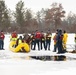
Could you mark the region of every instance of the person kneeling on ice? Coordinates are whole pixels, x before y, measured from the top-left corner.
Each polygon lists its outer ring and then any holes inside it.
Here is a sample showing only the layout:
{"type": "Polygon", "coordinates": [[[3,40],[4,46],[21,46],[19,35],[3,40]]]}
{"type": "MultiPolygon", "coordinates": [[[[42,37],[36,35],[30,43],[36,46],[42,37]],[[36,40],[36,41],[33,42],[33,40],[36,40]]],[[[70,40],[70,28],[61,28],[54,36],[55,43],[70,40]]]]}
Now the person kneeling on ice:
{"type": "Polygon", "coordinates": [[[23,35],[23,41],[27,43],[29,46],[31,42],[31,40],[30,35],[28,33],[27,35],[23,35]]]}
{"type": "MultiPolygon", "coordinates": [[[[16,46],[15,46],[16,48],[19,44],[24,43],[22,36],[19,36],[19,37],[16,42],[16,46]]],[[[22,47],[21,51],[24,51],[24,48],[22,47]]]]}

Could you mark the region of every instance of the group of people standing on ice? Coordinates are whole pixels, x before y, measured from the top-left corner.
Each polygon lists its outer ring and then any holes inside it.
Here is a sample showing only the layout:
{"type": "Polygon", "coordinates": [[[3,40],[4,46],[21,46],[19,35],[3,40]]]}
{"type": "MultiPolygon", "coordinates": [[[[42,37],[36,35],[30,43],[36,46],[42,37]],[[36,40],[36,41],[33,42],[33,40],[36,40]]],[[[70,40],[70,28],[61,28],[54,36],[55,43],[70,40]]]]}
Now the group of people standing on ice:
{"type": "MultiPolygon", "coordinates": [[[[66,48],[66,46],[68,35],[65,30],[63,32],[61,29],[57,29],[54,36],[52,36],[52,34],[50,30],[48,30],[45,34],[42,30],[41,32],[37,30],[36,31],[31,33],[31,35],[26,35],[26,34],[22,36],[24,37],[20,36],[18,38],[18,35],[16,31],[14,31],[12,32],[10,40],[15,41],[16,41],[16,46],[20,43],[25,42],[29,44],[30,45],[30,49],[32,50],[36,50],[37,46],[36,48],[36,44],[38,46],[38,50],[42,50],[42,49],[46,50],[50,50],[51,43],[51,39],[53,39],[54,43],[54,48],[53,52],[63,53],[67,51],[66,48]]],[[[3,31],[0,31],[0,50],[4,50],[4,40],[5,36],[3,31]]],[[[75,44],[75,51],[76,49],[76,33],[74,38],[75,44]]]]}
{"type": "Polygon", "coordinates": [[[52,35],[49,29],[46,34],[46,35],[42,32],[44,31],[39,32],[41,31],[36,30],[36,32],[31,34],[31,49],[34,50],[36,49],[36,43],[38,46],[38,50],[42,50],[43,49],[48,50],[46,49],[50,50],[51,40],[52,35]]]}
{"type": "Polygon", "coordinates": [[[23,35],[23,37],[21,36],[19,36],[19,39],[17,33],[14,31],[11,35],[11,39],[12,41],[16,41],[17,46],[20,42],[20,41],[25,42],[29,44],[32,50],[35,50],[36,48],[36,43],[38,47],[38,50],[42,50],[44,48],[46,51],[47,49],[50,50],[51,38],[52,36],[49,29],[46,35],[46,37],[44,34],[42,30],[41,32],[37,30],[30,35],[23,35]],[[46,40],[45,41],[45,39],[46,39],[46,40]]]}
{"type": "Polygon", "coordinates": [[[54,51],[55,53],[58,48],[58,53],[63,53],[67,52],[66,47],[66,46],[68,35],[64,29],[63,33],[62,30],[57,30],[56,33],[53,38],[54,42],[54,51]]]}
{"type": "MultiPolygon", "coordinates": [[[[19,43],[24,42],[25,42],[29,44],[30,45],[30,49],[33,50],[34,50],[38,49],[39,51],[43,49],[46,50],[50,50],[51,43],[51,39],[53,38],[54,44],[54,48],[53,52],[62,53],[63,53],[67,52],[66,47],[66,46],[68,35],[65,30],[63,32],[61,29],[57,29],[55,34],[52,38],[52,35],[50,30],[49,29],[45,35],[43,31],[41,31],[41,32],[37,30],[34,32],[30,34],[32,35],[23,35],[23,38],[21,35],[18,39],[18,36],[16,32],[13,32],[11,35],[12,38],[10,39],[17,41],[16,44],[17,42],[16,47],[19,43]],[[36,46],[37,44],[37,48],[36,46]]],[[[76,42],[76,37],[75,40],[76,42]]]]}
{"type": "MultiPolygon", "coordinates": [[[[43,32],[36,31],[35,33],[33,33],[31,36],[32,37],[32,41],[31,41],[31,49],[32,49],[32,46],[35,46],[33,48],[34,51],[36,49],[36,44],[38,45],[38,50],[42,50],[43,49],[47,50],[47,49],[50,50],[51,40],[52,39],[52,35],[49,29],[45,36],[43,32]],[[43,45],[43,46],[42,45],[43,45]]],[[[54,41],[54,49],[53,52],[56,52],[56,51],[59,53],[65,53],[66,52],[66,43],[67,43],[67,38],[68,38],[68,35],[65,30],[62,32],[62,30],[59,29],[57,29],[55,34],[53,38],[54,41]],[[58,51],[57,51],[58,50],[58,51]]]]}

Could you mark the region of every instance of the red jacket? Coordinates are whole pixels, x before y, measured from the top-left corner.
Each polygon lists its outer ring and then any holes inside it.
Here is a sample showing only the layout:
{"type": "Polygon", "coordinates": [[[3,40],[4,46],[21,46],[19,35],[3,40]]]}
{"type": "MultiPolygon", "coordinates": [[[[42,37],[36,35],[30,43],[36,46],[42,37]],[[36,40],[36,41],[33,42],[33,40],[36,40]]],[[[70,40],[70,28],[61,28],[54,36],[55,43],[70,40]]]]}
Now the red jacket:
{"type": "Polygon", "coordinates": [[[40,39],[41,37],[41,33],[39,32],[37,32],[35,37],[36,39],[40,39]]]}
{"type": "Polygon", "coordinates": [[[4,33],[2,31],[0,34],[0,39],[4,39],[5,37],[4,33]]]}
{"type": "Polygon", "coordinates": [[[13,32],[12,34],[12,38],[17,38],[17,33],[13,32]]]}

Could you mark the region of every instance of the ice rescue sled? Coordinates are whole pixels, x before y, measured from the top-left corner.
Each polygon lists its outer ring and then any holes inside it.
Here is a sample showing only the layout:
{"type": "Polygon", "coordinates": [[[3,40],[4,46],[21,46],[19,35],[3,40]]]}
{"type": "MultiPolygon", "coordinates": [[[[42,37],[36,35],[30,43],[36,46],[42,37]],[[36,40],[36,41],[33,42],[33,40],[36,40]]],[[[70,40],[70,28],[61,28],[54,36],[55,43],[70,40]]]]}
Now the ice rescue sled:
{"type": "Polygon", "coordinates": [[[26,43],[21,43],[16,47],[15,48],[16,42],[17,41],[11,41],[9,47],[10,50],[14,52],[19,52],[23,51],[27,53],[30,52],[30,48],[28,44],[26,43]],[[23,50],[22,51],[22,49],[23,49],[23,50]]]}

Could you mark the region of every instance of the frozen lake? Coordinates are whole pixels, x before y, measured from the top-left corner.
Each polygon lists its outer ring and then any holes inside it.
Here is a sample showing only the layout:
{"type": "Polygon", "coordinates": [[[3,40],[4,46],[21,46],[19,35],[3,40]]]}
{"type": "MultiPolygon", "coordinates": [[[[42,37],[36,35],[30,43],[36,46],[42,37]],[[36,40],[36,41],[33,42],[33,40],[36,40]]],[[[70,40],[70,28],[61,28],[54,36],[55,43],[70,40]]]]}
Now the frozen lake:
{"type": "MultiPolygon", "coordinates": [[[[0,53],[0,74],[3,75],[49,75],[51,74],[56,75],[54,74],[58,75],[56,74],[60,75],[63,74],[67,74],[71,75],[75,73],[76,73],[76,54],[73,54],[69,53],[63,54],[63,59],[61,59],[61,61],[56,60],[55,61],[56,55],[58,60],[58,55],[56,53],[52,52],[53,48],[53,41],[52,39],[51,46],[51,51],[43,51],[45,50],[38,51],[37,49],[34,51],[32,51],[28,53],[14,53],[11,51],[9,49],[10,35],[6,35],[5,38],[4,42],[5,44],[4,46],[5,50],[1,50],[0,53]]],[[[74,34],[69,34],[67,44],[75,44],[74,41],[74,34]]],[[[69,48],[68,50],[70,50],[69,48]]]]}

